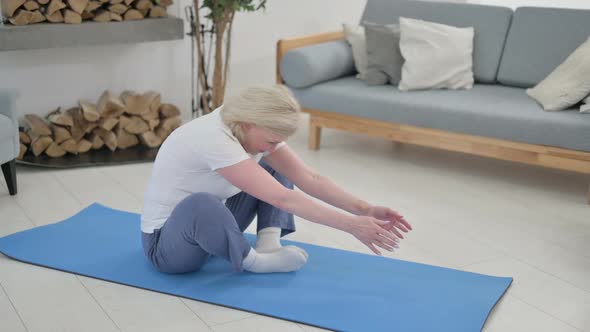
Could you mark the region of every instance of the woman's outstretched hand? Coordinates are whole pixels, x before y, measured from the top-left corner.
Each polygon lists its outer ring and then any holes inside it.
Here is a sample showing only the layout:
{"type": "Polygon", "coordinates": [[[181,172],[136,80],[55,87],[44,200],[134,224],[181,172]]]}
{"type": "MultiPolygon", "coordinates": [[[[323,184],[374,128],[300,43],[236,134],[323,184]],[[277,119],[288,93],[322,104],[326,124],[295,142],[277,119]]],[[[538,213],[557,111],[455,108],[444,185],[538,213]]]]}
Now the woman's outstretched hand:
{"type": "Polygon", "coordinates": [[[380,206],[373,206],[367,215],[379,220],[387,222],[379,225],[384,229],[395,234],[399,238],[404,239],[403,235],[397,230],[400,230],[405,233],[412,230],[412,226],[396,211],[392,209],[386,207],[380,206]]]}
{"type": "Polygon", "coordinates": [[[381,253],[377,247],[379,247],[392,252],[394,248],[399,248],[398,244],[399,240],[395,233],[385,228],[389,222],[389,221],[380,220],[369,216],[351,216],[351,220],[348,227],[347,231],[368,247],[377,255],[381,255],[381,253]]]}

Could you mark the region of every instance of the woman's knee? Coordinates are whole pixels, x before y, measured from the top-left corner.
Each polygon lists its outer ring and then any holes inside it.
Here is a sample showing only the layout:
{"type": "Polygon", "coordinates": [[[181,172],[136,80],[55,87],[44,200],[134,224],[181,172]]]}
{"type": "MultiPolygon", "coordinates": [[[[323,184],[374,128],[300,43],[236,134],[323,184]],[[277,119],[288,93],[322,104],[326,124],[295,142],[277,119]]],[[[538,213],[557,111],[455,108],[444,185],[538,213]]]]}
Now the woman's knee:
{"type": "Polygon", "coordinates": [[[232,228],[237,226],[234,216],[231,212],[219,198],[211,194],[201,192],[189,195],[182,203],[186,206],[184,210],[190,211],[191,216],[190,220],[194,220],[193,225],[195,229],[199,228],[206,231],[213,231],[213,229],[222,228],[232,228]]]}
{"type": "Polygon", "coordinates": [[[280,183],[284,186],[288,188],[293,189],[294,187],[293,183],[286,177],[282,175],[282,174],[275,170],[263,160],[261,160],[259,164],[262,167],[270,174],[280,183]]]}
{"type": "Polygon", "coordinates": [[[220,214],[224,206],[219,198],[209,193],[195,193],[186,197],[176,205],[166,223],[169,229],[173,224],[173,228],[177,228],[186,229],[187,226],[194,224],[195,221],[202,220],[204,216],[212,214],[220,214]]]}

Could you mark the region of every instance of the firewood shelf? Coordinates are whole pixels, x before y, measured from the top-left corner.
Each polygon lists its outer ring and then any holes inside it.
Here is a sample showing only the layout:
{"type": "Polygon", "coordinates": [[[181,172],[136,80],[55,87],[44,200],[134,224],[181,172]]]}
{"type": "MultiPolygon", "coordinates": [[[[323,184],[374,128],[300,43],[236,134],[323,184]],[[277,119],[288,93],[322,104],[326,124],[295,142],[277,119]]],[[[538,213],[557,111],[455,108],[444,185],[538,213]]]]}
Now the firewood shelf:
{"type": "Polygon", "coordinates": [[[46,155],[35,156],[33,153],[28,152],[24,155],[22,160],[17,160],[17,163],[27,165],[50,168],[73,168],[95,166],[103,166],[129,164],[136,163],[151,162],[155,160],[159,148],[151,148],[142,145],[138,145],[125,149],[111,151],[105,147],[97,150],[93,150],[76,155],[67,154],[61,157],[53,158],[46,155]]]}
{"type": "Polygon", "coordinates": [[[0,51],[24,50],[84,46],[133,43],[174,40],[184,39],[183,29],[184,25],[182,18],[171,16],[160,18],[153,18],[129,21],[103,23],[90,21],[79,24],[49,23],[42,23],[20,26],[6,24],[0,27],[0,51]]]}

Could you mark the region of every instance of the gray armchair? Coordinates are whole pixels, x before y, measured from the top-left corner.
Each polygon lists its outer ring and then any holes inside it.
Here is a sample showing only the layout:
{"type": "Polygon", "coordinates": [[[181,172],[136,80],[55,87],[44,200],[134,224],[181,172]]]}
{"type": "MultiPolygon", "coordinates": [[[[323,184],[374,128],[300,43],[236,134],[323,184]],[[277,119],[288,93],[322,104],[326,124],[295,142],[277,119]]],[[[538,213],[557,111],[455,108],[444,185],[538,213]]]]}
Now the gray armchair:
{"type": "Polygon", "coordinates": [[[20,145],[19,140],[18,125],[16,113],[15,103],[17,95],[14,91],[0,90],[0,163],[10,194],[14,196],[17,192],[16,175],[16,158],[19,153],[20,145]]]}

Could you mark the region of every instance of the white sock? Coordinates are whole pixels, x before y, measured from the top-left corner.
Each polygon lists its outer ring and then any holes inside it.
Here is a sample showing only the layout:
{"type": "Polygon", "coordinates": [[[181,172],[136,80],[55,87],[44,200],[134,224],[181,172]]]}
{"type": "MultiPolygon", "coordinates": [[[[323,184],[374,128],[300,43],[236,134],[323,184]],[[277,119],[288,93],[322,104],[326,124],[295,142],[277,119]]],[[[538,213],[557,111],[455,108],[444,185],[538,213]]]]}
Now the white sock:
{"type": "MultiPolygon", "coordinates": [[[[268,227],[259,231],[257,234],[256,251],[259,253],[270,253],[278,251],[282,248],[280,241],[281,227],[268,227]]],[[[295,246],[288,246],[300,251],[304,256],[308,256],[307,252],[300,248],[295,246]]]]}
{"type": "Polygon", "coordinates": [[[259,231],[257,234],[256,251],[259,253],[269,253],[277,251],[282,248],[280,241],[281,229],[280,227],[268,227],[259,231]]]}
{"type": "Polygon", "coordinates": [[[292,246],[287,246],[271,253],[259,253],[252,247],[243,262],[243,268],[248,271],[256,273],[287,272],[298,271],[307,261],[308,255],[303,249],[292,246]]]}

